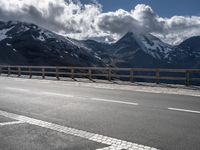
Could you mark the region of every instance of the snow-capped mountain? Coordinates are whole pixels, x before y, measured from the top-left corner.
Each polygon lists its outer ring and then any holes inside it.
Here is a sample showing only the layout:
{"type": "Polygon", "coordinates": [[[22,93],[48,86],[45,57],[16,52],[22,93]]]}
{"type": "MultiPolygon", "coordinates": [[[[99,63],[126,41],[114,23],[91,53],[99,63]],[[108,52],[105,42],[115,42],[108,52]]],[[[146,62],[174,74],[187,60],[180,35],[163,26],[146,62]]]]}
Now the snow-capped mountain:
{"type": "Polygon", "coordinates": [[[116,65],[132,67],[160,67],[169,67],[171,58],[170,57],[170,53],[174,52],[174,47],[167,44],[163,42],[154,36],[150,34],[137,34],[130,32],[129,32],[117,42],[113,44],[114,56],[116,65]]]}
{"type": "Polygon", "coordinates": [[[61,65],[84,66],[106,66],[103,62],[95,52],[88,48],[84,46],[84,43],[69,38],[65,38],[54,33],[37,26],[37,25],[19,22],[13,22],[0,22],[0,64],[11,64],[15,65],[19,64],[24,65],[61,65]]]}
{"type": "Polygon", "coordinates": [[[113,64],[116,66],[130,67],[155,68],[200,68],[200,37],[193,37],[187,40],[182,42],[181,44],[177,46],[173,46],[165,43],[156,37],[150,34],[137,34],[130,32],[127,33],[127,34],[123,36],[120,40],[112,45],[113,55],[113,64]]]}
{"type": "Polygon", "coordinates": [[[193,37],[183,42],[177,46],[173,46],[165,43],[156,37],[150,34],[141,34],[130,32],[123,36],[120,40],[115,43],[111,44],[102,43],[90,40],[81,41],[61,36],[33,24],[18,22],[11,22],[0,22],[0,64],[25,65],[54,65],[77,66],[102,66],[125,67],[158,68],[200,68],[200,37],[193,37]]]}
{"type": "MultiPolygon", "coordinates": [[[[128,32],[123,38],[119,40],[116,44],[120,51],[125,48],[126,49],[133,49],[138,50],[138,49],[142,50],[156,59],[167,59],[169,55],[169,53],[173,51],[174,48],[168,44],[165,43],[161,41],[161,40],[154,36],[150,34],[137,34],[130,32],[128,32]]],[[[133,52],[132,50],[131,52],[133,52]]]]}

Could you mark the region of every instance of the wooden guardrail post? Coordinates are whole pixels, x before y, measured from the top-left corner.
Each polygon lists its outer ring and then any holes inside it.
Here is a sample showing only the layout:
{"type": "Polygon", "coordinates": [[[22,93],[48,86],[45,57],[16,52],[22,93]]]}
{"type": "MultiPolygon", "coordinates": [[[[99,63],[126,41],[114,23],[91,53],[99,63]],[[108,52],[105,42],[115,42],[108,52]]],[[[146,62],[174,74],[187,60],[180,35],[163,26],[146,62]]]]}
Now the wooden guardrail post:
{"type": "Polygon", "coordinates": [[[11,72],[11,69],[9,65],[8,68],[8,75],[6,76],[10,76],[11,72]]]}
{"type": "Polygon", "coordinates": [[[91,81],[92,79],[92,70],[90,69],[88,69],[88,76],[91,81]]]}
{"type": "Polygon", "coordinates": [[[18,77],[22,76],[21,75],[21,69],[22,68],[18,67],[18,77]]]}
{"type": "Polygon", "coordinates": [[[159,84],[160,84],[160,70],[158,68],[156,71],[156,83],[159,84]]]}
{"type": "Polygon", "coordinates": [[[186,71],[186,75],[185,73],[186,79],[185,83],[187,87],[188,86],[190,85],[190,73],[187,69],[186,71]]]}
{"type": "Polygon", "coordinates": [[[108,80],[111,81],[111,68],[109,68],[108,71],[108,80]]]}
{"type": "Polygon", "coordinates": [[[71,78],[74,79],[74,68],[71,68],[71,78]]]}
{"type": "Polygon", "coordinates": [[[60,68],[56,67],[56,76],[57,80],[60,80],[59,75],[59,69],[60,68]]]}
{"type": "Polygon", "coordinates": [[[130,69],[130,82],[134,82],[134,70],[132,69],[130,69]]]}
{"type": "Polygon", "coordinates": [[[29,67],[29,78],[32,78],[32,69],[33,68],[29,67]]]}
{"type": "Polygon", "coordinates": [[[42,78],[45,79],[45,68],[42,68],[42,78]]]}

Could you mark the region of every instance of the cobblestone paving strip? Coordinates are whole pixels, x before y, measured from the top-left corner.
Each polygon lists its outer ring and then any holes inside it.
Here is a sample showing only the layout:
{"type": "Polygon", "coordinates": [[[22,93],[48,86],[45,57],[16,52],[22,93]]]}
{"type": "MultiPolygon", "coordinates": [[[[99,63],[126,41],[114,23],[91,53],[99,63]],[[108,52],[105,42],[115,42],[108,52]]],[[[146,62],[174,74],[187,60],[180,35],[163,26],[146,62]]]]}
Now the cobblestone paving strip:
{"type": "Polygon", "coordinates": [[[121,150],[123,149],[119,147],[117,148],[113,146],[111,146],[107,147],[98,149],[95,150],[121,150]]]}
{"type": "Polygon", "coordinates": [[[97,149],[100,150],[158,150],[158,149],[147,146],[142,145],[126,141],[110,137],[85,131],[76,129],[74,128],[63,126],[56,124],[48,122],[43,121],[41,120],[35,119],[28,117],[11,113],[3,111],[0,110],[0,115],[25,123],[38,126],[49,129],[59,132],[75,136],[79,137],[92,141],[103,144],[109,145],[109,147],[106,147],[102,149],[97,149]]]}

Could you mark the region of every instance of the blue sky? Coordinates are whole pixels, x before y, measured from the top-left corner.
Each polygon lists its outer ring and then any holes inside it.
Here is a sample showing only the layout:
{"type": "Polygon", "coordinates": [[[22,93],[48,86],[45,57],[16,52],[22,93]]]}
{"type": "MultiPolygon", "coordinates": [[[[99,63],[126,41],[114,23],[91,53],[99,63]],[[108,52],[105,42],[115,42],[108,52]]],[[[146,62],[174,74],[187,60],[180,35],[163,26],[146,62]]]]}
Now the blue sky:
{"type": "MultiPolygon", "coordinates": [[[[140,4],[140,3],[149,5],[153,8],[156,13],[163,17],[170,17],[175,15],[188,16],[197,15],[195,16],[200,16],[200,0],[97,0],[99,3],[103,5],[103,12],[112,11],[122,8],[120,9],[130,10],[134,8],[136,6],[134,5],[140,4]]],[[[81,0],[82,3],[89,3],[92,1],[90,0],[81,0]]]]}

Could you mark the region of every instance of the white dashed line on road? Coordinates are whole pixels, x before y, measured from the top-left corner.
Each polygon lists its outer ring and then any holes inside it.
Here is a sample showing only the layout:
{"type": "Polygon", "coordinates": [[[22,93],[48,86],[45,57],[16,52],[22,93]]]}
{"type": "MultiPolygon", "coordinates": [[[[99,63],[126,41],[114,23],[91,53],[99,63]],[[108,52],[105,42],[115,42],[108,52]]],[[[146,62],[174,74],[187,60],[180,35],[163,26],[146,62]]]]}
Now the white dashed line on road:
{"type": "Polygon", "coordinates": [[[20,92],[31,92],[27,89],[17,88],[9,87],[5,87],[6,90],[8,90],[20,92]]]}
{"type": "Polygon", "coordinates": [[[156,150],[158,149],[154,148],[143,145],[122,140],[106,136],[98,134],[85,131],[69,127],[63,126],[56,124],[40,120],[24,116],[11,113],[3,111],[0,110],[0,115],[5,117],[20,121],[26,123],[53,130],[54,131],[55,131],[67,134],[79,137],[92,141],[99,143],[109,145],[107,146],[110,146],[100,150],[123,150],[121,149],[128,150],[156,150]]]}
{"type": "Polygon", "coordinates": [[[11,125],[25,123],[22,121],[11,121],[13,122],[8,122],[0,123],[0,127],[1,126],[11,125]]]}
{"type": "Polygon", "coordinates": [[[71,94],[66,94],[51,92],[40,91],[40,92],[28,90],[27,89],[15,88],[7,87],[4,89],[21,92],[25,92],[27,93],[39,95],[54,96],[64,97],[71,98],[83,99],[89,101],[87,100],[94,101],[99,101],[104,102],[115,103],[129,105],[134,105],[136,106],[140,104],[126,101],[114,100],[110,99],[96,98],[85,97],[70,95],[71,94]]]}
{"type": "Polygon", "coordinates": [[[183,112],[193,113],[200,114],[200,111],[190,110],[177,108],[168,108],[168,110],[178,111],[183,112]]]}
{"type": "Polygon", "coordinates": [[[114,100],[108,99],[95,98],[91,98],[92,100],[99,101],[107,102],[114,103],[124,104],[129,105],[140,105],[137,103],[135,103],[123,101],[114,100]]]}
{"type": "Polygon", "coordinates": [[[73,95],[63,94],[59,93],[47,92],[41,92],[40,94],[44,95],[57,96],[66,97],[73,98],[74,96],[73,95]]]}

